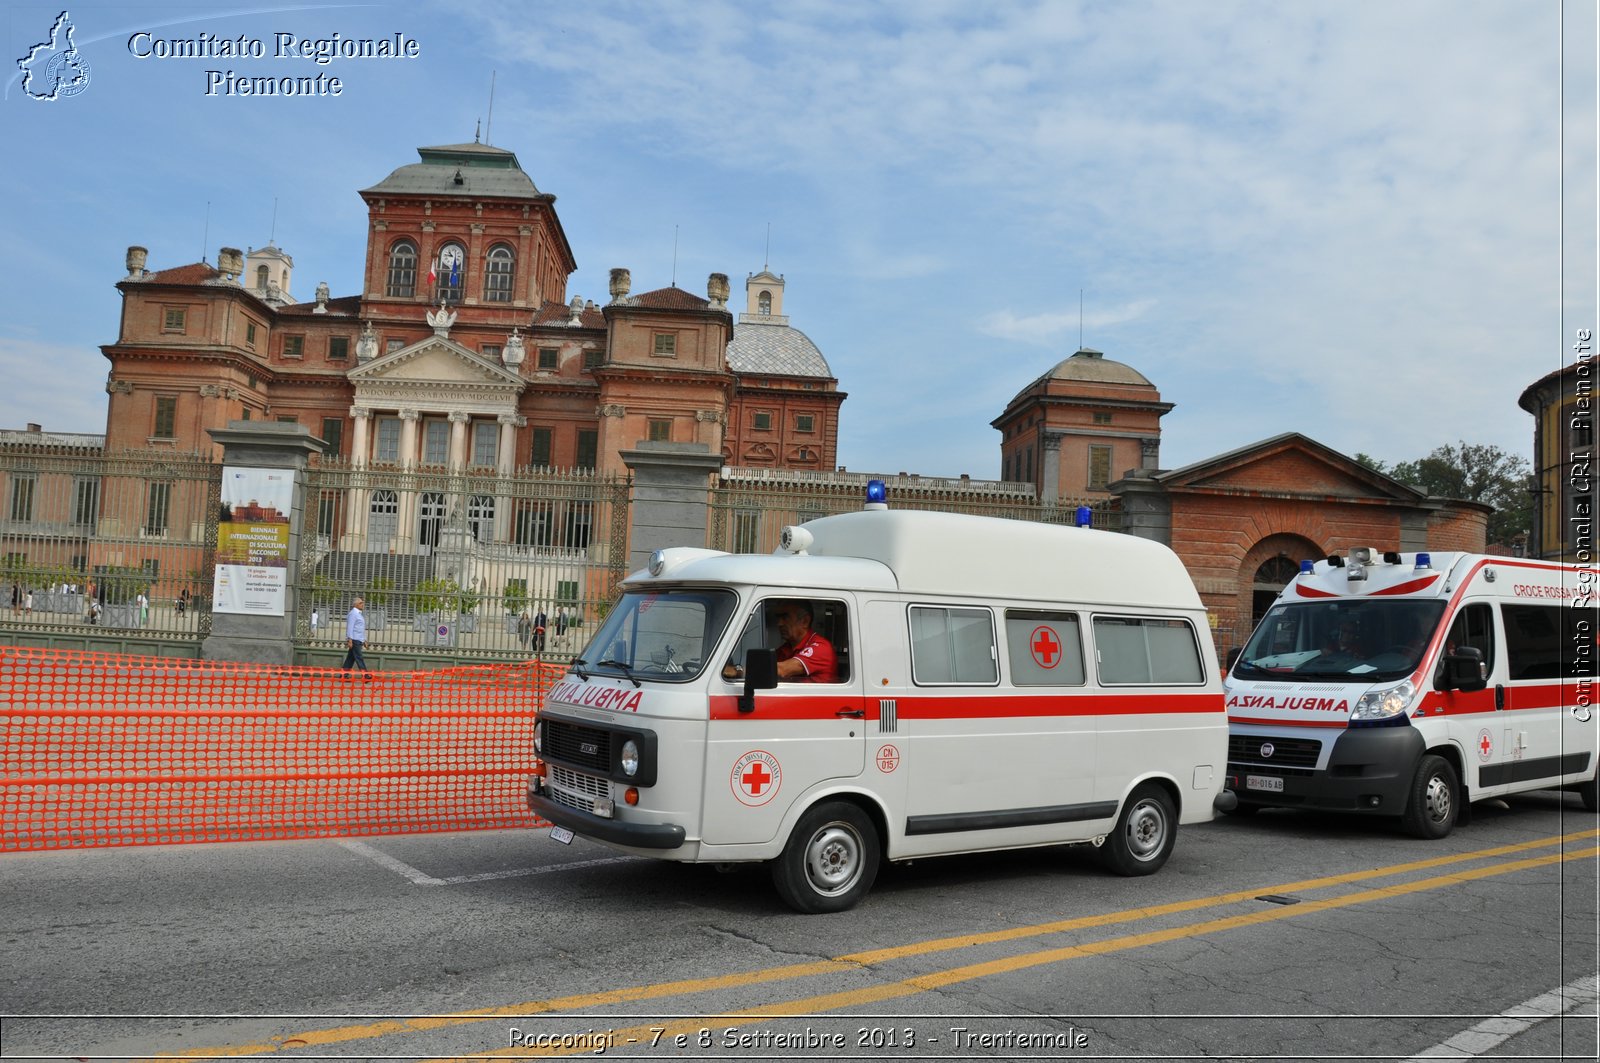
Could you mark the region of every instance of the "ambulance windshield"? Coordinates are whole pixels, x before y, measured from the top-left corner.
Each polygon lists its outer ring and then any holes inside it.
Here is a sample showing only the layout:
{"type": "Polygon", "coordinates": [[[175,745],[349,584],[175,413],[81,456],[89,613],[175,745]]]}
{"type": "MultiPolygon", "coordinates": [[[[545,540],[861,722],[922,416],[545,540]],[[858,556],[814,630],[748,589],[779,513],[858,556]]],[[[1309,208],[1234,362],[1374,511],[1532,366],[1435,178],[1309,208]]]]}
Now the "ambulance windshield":
{"type": "Polygon", "coordinates": [[[737,603],[737,596],[730,591],[696,590],[646,593],[626,593],[609,612],[598,631],[574,664],[586,674],[614,674],[630,680],[681,682],[696,678],[704,668],[706,652],[720,640],[737,603]]]}
{"type": "Polygon", "coordinates": [[[1446,604],[1440,600],[1339,600],[1274,605],[1260,623],[1230,674],[1244,679],[1312,679],[1377,681],[1402,678],[1414,672],[1431,644],[1446,604]]]}

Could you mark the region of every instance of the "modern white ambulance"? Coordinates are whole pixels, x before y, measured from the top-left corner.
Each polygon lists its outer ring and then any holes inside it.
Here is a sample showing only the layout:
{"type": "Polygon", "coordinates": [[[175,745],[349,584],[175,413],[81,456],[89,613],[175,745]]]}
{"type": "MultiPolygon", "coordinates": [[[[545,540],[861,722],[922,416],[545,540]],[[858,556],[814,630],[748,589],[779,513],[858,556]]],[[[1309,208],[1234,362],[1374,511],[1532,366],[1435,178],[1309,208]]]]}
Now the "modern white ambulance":
{"type": "Polygon", "coordinates": [[[1595,569],[1532,560],[1460,553],[1400,553],[1360,549],[1316,563],[1307,560],[1263,618],[1224,682],[1230,721],[1229,776],[1242,813],[1273,805],[1397,816],[1409,832],[1425,838],[1444,838],[1473,801],[1538,789],[1576,788],[1588,810],[1596,811],[1597,718],[1594,712],[1597,623],[1595,569]]]}
{"type": "Polygon", "coordinates": [[[624,582],[621,598],[539,712],[528,803],[564,842],[577,834],[633,853],[684,862],[769,862],[778,892],[797,911],[820,912],[849,909],[870,889],[882,860],[1092,841],[1111,869],[1126,876],[1154,873],[1173,849],[1178,825],[1209,821],[1221,800],[1227,736],[1219,673],[1203,607],[1179,559],[1164,546],[1124,534],[934,512],[887,511],[874,481],[866,511],[828,517],[785,530],[782,548],[768,556],[688,548],[664,549],[624,582]],[[831,645],[838,673],[823,683],[777,680],[775,618],[800,604],[814,617],[813,631],[831,645]]]}

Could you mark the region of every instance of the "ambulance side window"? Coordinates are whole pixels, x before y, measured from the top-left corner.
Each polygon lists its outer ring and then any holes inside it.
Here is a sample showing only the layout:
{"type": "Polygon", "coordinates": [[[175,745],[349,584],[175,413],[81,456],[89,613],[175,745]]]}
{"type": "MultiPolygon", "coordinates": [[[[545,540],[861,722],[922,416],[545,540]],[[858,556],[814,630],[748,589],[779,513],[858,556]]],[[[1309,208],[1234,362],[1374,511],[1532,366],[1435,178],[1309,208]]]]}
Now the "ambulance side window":
{"type": "Polygon", "coordinates": [[[1004,615],[1010,680],[1015,686],[1052,685],[1084,685],[1085,673],[1079,616],[1069,612],[1008,609],[1004,615]]]}
{"type": "Polygon", "coordinates": [[[1480,650],[1487,674],[1492,674],[1495,666],[1495,657],[1493,612],[1490,604],[1481,602],[1467,605],[1457,615],[1451,625],[1446,638],[1445,654],[1453,653],[1465,646],[1480,650]]]}
{"type": "Polygon", "coordinates": [[[913,681],[919,685],[996,685],[999,680],[993,614],[988,608],[913,606],[909,610],[913,681]]]}
{"type": "Polygon", "coordinates": [[[1508,678],[1512,680],[1527,679],[1553,679],[1561,677],[1563,649],[1570,658],[1575,644],[1569,642],[1563,647],[1560,628],[1561,605],[1519,605],[1502,604],[1502,616],[1505,622],[1508,659],[1508,678]]]}
{"type": "Polygon", "coordinates": [[[1096,616],[1093,621],[1100,682],[1105,685],[1136,684],[1187,684],[1204,682],[1204,671],[1193,628],[1187,621],[1173,618],[1096,616]]]}

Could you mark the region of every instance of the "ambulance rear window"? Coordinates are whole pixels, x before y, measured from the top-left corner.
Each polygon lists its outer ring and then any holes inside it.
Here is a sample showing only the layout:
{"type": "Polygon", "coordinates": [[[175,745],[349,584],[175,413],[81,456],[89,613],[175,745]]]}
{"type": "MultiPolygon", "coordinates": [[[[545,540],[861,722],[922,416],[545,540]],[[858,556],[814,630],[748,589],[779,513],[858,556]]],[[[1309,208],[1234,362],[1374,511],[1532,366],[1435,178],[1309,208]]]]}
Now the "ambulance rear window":
{"type": "Polygon", "coordinates": [[[1096,616],[1093,622],[1100,682],[1104,685],[1143,684],[1190,684],[1203,682],[1204,672],[1193,628],[1186,620],[1166,618],[1096,616]]]}

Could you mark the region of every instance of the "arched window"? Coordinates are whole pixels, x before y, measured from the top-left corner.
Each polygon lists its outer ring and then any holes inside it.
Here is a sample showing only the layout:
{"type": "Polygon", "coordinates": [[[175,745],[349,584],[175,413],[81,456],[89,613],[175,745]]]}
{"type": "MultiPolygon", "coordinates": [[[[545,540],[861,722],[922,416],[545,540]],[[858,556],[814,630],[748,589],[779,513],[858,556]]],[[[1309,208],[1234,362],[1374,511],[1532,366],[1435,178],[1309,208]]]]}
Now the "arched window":
{"type": "Polygon", "coordinates": [[[261,291],[266,291],[269,281],[269,268],[265,265],[260,265],[257,269],[257,289],[261,291]]]}
{"type": "Polygon", "coordinates": [[[515,263],[513,250],[505,244],[497,244],[489,250],[486,263],[485,298],[488,302],[512,302],[515,263]]]}
{"type": "Polygon", "coordinates": [[[470,497],[467,514],[469,533],[472,539],[481,543],[486,543],[492,540],[494,527],[495,499],[490,495],[475,495],[470,497]]]}
{"type": "Polygon", "coordinates": [[[772,311],[772,299],[770,291],[763,290],[758,297],[758,312],[763,315],[770,315],[772,311]]]}
{"type": "Polygon", "coordinates": [[[1294,559],[1281,554],[1267,560],[1256,569],[1252,583],[1252,626],[1259,623],[1280,593],[1298,575],[1299,565],[1294,559]]]}
{"type": "Polygon", "coordinates": [[[392,248],[389,255],[386,295],[392,297],[411,297],[415,295],[417,257],[417,249],[415,244],[408,240],[400,240],[392,248]]]}
{"type": "Polygon", "coordinates": [[[467,261],[463,247],[456,243],[447,243],[441,247],[433,267],[435,275],[434,288],[434,302],[442,304],[460,304],[465,285],[467,261]]]}

